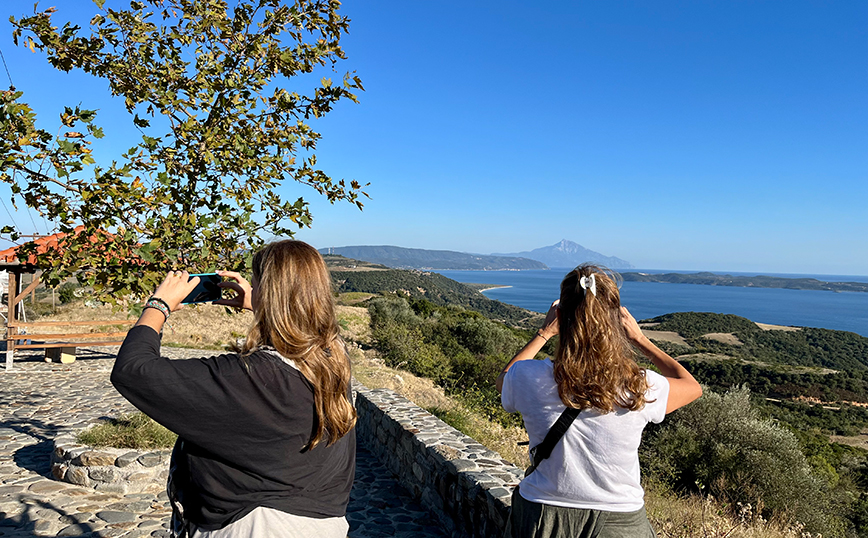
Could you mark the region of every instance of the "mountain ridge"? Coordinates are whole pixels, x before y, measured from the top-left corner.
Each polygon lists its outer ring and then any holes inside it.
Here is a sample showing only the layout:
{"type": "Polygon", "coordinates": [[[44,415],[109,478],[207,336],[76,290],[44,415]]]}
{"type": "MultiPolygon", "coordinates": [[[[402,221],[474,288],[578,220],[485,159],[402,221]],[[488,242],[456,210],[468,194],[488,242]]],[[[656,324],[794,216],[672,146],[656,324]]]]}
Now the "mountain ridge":
{"type": "Polygon", "coordinates": [[[382,245],[377,246],[364,245],[360,246],[352,246],[319,248],[321,254],[337,254],[350,258],[383,265],[397,269],[438,270],[510,270],[549,269],[546,265],[539,261],[518,257],[484,255],[445,250],[432,250],[382,245]]]}

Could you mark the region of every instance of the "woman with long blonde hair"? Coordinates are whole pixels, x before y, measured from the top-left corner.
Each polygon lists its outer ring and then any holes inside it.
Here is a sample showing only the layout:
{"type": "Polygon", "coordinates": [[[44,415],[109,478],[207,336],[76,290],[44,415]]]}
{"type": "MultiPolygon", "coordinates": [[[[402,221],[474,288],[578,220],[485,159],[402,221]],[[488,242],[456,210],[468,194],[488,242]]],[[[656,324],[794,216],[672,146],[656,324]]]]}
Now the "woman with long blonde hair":
{"type": "Polygon", "coordinates": [[[230,280],[220,284],[237,292],[235,296],[215,303],[254,311],[254,322],[239,353],[229,353],[203,359],[171,360],[159,357],[161,327],[200,280],[184,271],[171,271],[147,303],[135,327],[129,331],[110,377],[117,390],[143,412],[179,435],[172,456],[168,489],[173,505],[173,535],[208,538],[259,537],[292,537],[345,538],[348,529],[345,514],[354,477],[356,413],[350,400],[350,365],[336,319],[329,274],[321,255],[307,243],[289,240],[269,244],[254,255],[251,281],[232,271],[217,272],[230,280]]]}
{"type": "Polygon", "coordinates": [[[529,438],[533,466],[514,492],[507,536],[518,538],[558,536],[612,538],[638,538],[655,536],[644,511],[644,492],[640,484],[638,449],[643,429],[648,422],[661,422],[666,414],[698,398],[703,390],[688,371],[644,336],[635,320],[621,304],[616,274],[596,265],[585,264],[568,273],[561,283],[560,299],[552,305],[539,332],[505,367],[496,382],[505,410],[521,412],[529,438]],[[554,360],[531,361],[551,337],[560,335],[554,360]],[[643,369],[635,362],[633,346],[643,353],[661,372],[643,369]]]}

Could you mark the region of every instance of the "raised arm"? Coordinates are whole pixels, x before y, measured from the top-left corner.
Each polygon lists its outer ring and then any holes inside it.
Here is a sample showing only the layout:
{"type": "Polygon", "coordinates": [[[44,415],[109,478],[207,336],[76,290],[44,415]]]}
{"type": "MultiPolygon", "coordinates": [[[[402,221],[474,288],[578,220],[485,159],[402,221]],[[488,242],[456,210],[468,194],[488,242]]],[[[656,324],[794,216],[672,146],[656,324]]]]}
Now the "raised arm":
{"type": "Polygon", "coordinates": [[[621,307],[621,320],[628,338],[660,371],[662,375],[668,379],[670,387],[666,410],[667,414],[699,398],[702,394],[702,388],[690,373],[678,362],[660,349],[643,334],[636,321],[625,307],[621,307]]]}
{"type": "Polygon", "coordinates": [[[550,308],[543,323],[543,327],[537,331],[536,335],[511,359],[503,369],[496,380],[496,388],[498,392],[502,392],[504,378],[509,369],[518,361],[533,359],[536,355],[550,338],[558,334],[558,301],[555,301],[550,308]]]}

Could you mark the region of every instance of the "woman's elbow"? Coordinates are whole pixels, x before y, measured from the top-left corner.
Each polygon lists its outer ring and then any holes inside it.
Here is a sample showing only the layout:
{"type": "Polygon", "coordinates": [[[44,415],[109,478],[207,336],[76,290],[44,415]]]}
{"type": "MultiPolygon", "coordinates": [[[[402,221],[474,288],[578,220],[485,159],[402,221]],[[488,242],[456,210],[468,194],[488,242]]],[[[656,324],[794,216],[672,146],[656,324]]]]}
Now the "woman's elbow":
{"type": "Polygon", "coordinates": [[[694,386],[691,395],[690,402],[694,401],[698,399],[702,396],[703,392],[703,388],[701,384],[700,384],[694,380],[694,386]]]}

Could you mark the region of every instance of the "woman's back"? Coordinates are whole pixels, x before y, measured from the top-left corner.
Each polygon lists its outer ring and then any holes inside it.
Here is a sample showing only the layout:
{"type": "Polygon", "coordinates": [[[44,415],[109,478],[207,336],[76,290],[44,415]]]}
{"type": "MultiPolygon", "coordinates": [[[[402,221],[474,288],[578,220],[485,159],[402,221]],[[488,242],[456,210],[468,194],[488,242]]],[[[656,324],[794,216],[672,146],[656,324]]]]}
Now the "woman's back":
{"type": "MultiPolygon", "coordinates": [[[[661,375],[646,371],[649,389],[646,393],[648,403],[642,409],[635,411],[618,408],[608,414],[590,408],[582,411],[553,450],[551,456],[542,462],[537,469],[521,482],[521,493],[525,499],[550,505],[624,512],[639,510],[643,505],[643,492],[639,480],[639,464],[637,452],[643,430],[648,422],[659,422],[663,420],[668,392],[668,383],[661,375]]],[[[541,361],[525,361],[515,364],[506,375],[503,385],[502,404],[508,412],[521,412],[528,433],[530,446],[536,446],[542,442],[549,430],[565,409],[555,384],[552,363],[549,359],[541,361]]]]}
{"type": "Polygon", "coordinates": [[[134,328],[119,353],[112,380],[119,391],[137,407],[180,435],[173,456],[175,487],[183,493],[186,516],[204,530],[218,528],[243,516],[257,506],[271,507],[292,514],[317,518],[343,516],[354,473],[355,436],[352,431],[330,446],[323,443],[311,450],[306,450],[316,419],[311,386],[298,370],[274,352],[259,350],[243,358],[236,354],[225,354],[209,358],[175,361],[155,356],[148,351],[158,340],[158,335],[146,328],[134,328]]]}

